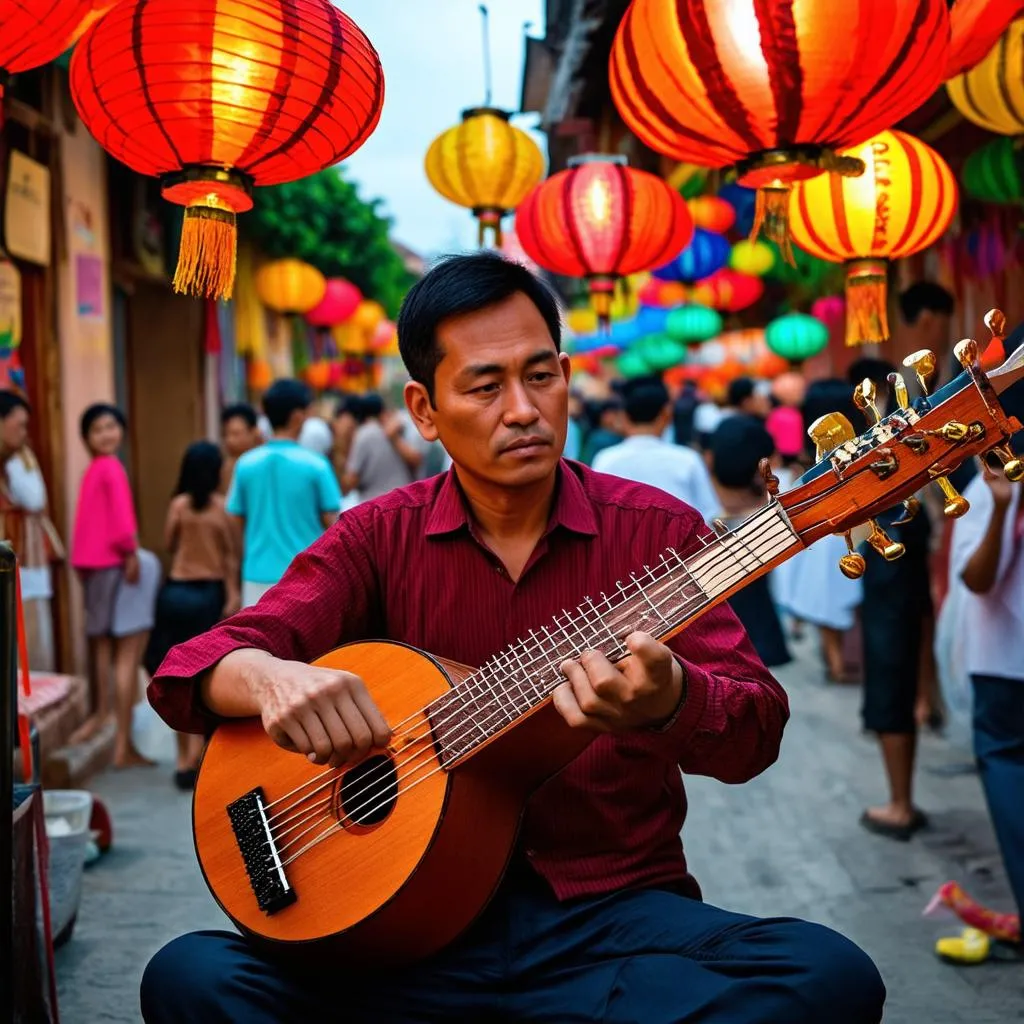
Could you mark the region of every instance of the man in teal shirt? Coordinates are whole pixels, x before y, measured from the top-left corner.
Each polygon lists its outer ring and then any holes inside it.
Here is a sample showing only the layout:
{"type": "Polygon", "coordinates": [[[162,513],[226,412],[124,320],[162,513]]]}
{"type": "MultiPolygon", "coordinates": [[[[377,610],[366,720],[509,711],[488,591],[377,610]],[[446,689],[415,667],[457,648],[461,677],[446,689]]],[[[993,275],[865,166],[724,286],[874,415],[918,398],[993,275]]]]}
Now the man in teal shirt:
{"type": "Polygon", "coordinates": [[[274,434],[270,442],[241,456],[236,465],[226,510],[239,522],[243,538],[242,606],[255,605],[267,590],[279,581],[294,557],[309,546],[337,519],[341,506],[341,493],[333,470],[326,457],[299,446],[298,438],[312,401],[312,391],[298,380],[277,380],[264,395],[263,407],[274,434]]]}

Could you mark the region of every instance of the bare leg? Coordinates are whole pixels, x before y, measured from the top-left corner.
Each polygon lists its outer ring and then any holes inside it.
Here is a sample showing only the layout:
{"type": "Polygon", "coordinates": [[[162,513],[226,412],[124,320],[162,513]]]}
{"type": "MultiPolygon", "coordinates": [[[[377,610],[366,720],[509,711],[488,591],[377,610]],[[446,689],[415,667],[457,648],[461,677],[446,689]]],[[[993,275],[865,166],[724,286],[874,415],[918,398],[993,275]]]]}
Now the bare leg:
{"type": "Polygon", "coordinates": [[[111,676],[113,649],[113,640],[108,636],[89,638],[90,686],[90,703],[91,713],[79,728],[69,737],[69,743],[73,745],[90,740],[108,720],[111,714],[111,676]]]}
{"type": "Polygon", "coordinates": [[[834,682],[842,682],[845,676],[845,663],[843,655],[842,642],[843,635],[841,631],[828,627],[821,626],[820,631],[823,654],[829,679],[834,682]]]}
{"type": "Polygon", "coordinates": [[[113,762],[116,767],[124,767],[154,764],[136,751],[131,742],[131,729],[133,709],[138,700],[140,663],[148,636],[148,631],[130,636],[116,639],[114,643],[114,665],[116,690],[117,737],[113,762]]]}
{"type": "Polygon", "coordinates": [[[176,732],[177,753],[176,770],[180,771],[193,769],[197,767],[205,745],[205,738],[201,735],[192,734],[180,732],[176,732]]]}
{"type": "Polygon", "coordinates": [[[912,799],[913,775],[916,750],[916,734],[884,733],[879,735],[884,767],[890,788],[890,802],[884,806],[869,808],[866,814],[877,821],[899,826],[910,826],[919,814],[914,807],[912,799]]]}

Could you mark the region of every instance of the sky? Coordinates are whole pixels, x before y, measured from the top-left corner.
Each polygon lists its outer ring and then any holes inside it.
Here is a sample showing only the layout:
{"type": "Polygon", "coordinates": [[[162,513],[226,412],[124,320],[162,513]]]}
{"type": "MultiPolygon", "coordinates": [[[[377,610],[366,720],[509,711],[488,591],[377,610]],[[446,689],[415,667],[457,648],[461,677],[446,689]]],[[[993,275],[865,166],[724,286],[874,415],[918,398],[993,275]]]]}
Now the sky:
{"type": "MultiPolygon", "coordinates": [[[[485,94],[481,20],[477,0],[335,0],[336,4],[356,22],[379,52],[385,76],[385,101],[378,128],[361,149],[343,163],[351,180],[357,183],[363,199],[383,198],[385,211],[394,219],[392,236],[423,256],[476,247],[476,223],[469,210],[456,206],[435,193],[424,175],[423,158],[435,136],[459,122],[462,109],[483,104],[485,94]]],[[[515,111],[520,103],[524,48],[524,23],[531,22],[530,35],[543,36],[543,0],[489,0],[493,88],[492,105],[515,111]]],[[[512,119],[519,128],[529,129],[539,121],[535,113],[512,119]]],[[[546,154],[543,134],[533,134],[546,154]]]]}

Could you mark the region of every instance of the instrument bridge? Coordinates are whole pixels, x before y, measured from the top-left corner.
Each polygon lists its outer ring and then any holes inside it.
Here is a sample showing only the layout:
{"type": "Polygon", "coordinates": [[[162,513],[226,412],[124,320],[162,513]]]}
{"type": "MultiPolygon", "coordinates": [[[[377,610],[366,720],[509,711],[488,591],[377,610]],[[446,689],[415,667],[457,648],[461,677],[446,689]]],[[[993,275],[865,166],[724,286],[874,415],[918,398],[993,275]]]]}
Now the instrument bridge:
{"type": "Polygon", "coordinates": [[[297,896],[289,884],[269,822],[262,788],[257,787],[226,806],[235,838],[242,856],[252,889],[260,909],[270,915],[295,902],[297,896]]]}

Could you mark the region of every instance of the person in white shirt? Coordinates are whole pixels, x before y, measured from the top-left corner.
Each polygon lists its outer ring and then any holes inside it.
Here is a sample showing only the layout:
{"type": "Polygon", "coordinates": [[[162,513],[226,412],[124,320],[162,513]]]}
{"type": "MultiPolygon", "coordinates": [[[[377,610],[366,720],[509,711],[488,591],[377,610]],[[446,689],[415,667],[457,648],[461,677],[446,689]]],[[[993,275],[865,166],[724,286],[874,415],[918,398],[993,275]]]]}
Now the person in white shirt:
{"type": "Polygon", "coordinates": [[[667,388],[658,377],[646,377],[629,380],[622,390],[626,423],[626,438],[621,442],[602,450],[595,456],[592,467],[596,471],[657,487],[696,509],[707,521],[717,513],[719,505],[708,471],[702,459],[695,451],[663,440],[662,436],[673,415],[667,388]]]}
{"type": "MultiPolygon", "coordinates": [[[[965,586],[961,626],[966,666],[974,690],[973,725],[975,754],[996,836],[1019,914],[1024,912],[1024,658],[1019,647],[1024,632],[1024,498],[1021,485],[1008,482],[993,456],[963,492],[970,504],[969,512],[953,524],[950,564],[950,586],[965,586]]],[[[1001,951],[1024,961],[1022,944],[1000,943],[1001,951]]]]}

